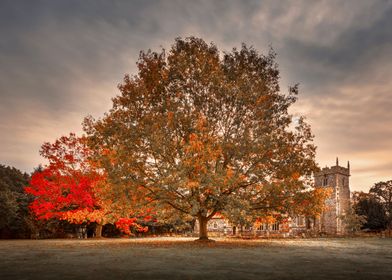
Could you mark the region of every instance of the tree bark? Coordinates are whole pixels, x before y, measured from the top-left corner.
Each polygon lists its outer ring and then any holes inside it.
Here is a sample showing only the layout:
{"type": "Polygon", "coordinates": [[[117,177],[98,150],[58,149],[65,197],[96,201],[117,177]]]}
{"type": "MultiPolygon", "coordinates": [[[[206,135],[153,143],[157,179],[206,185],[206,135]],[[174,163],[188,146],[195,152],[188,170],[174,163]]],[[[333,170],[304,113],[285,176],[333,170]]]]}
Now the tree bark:
{"type": "Polygon", "coordinates": [[[207,225],[208,221],[207,217],[200,216],[198,217],[199,225],[199,240],[208,240],[208,236],[207,225]]]}
{"type": "Polygon", "coordinates": [[[95,237],[97,238],[101,238],[102,236],[102,234],[103,224],[97,224],[95,230],[95,237]]]}

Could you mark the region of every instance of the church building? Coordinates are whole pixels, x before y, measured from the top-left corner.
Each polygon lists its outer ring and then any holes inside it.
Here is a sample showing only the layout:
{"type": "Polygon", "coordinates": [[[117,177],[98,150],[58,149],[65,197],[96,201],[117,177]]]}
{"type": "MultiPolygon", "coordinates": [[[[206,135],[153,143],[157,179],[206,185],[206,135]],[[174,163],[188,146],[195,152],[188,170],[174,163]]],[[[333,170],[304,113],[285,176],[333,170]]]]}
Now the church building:
{"type": "MultiPolygon", "coordinates": [[[[288,217],[285,223],[262,224],[254,228],[246,228],[245,232],[250,232],[256,236],[280,236],[285,237],[299,235],[310,230],[314,232],[322,233],[332,235],[339,235],[345,233],[345,226],[342,217],[348,210],[350,206],[350,189],[349,185],[350,169],[349,161],[346,167],[339,166],[338,158],[336,161],[336,166],[326,167],[315,174],[315,187],[324,188],[330,188],[331,192],[330,196],[326,201],[326,206],[324,211],[316,221],[309,217],[300,216],[288,217]]],[[[238,233],[237,225],[233,225],[226,219],[221,214],[217,214],[208,222],[207,229],[210,233],[214,233],[220,235],[232,235],[238,233]]],[[[198,224],[196,221],[195,230],[198,231],[198,224]]]]}
{"type": "Polygon", "coordinates": [[[337,157],[335,166],[323,168],[321,171],[315,174],[315,187],[331,188],[332,193],[326,201],[326,209],[322,214],[316,225],[318,228],[319,232],[329,234],[345,234],[345,226],[342,217],[348,210],[350,206],[350,189],[349,185],[350,169],[350,162],[347,163],[347,168],[340,166],[337,157]]]}

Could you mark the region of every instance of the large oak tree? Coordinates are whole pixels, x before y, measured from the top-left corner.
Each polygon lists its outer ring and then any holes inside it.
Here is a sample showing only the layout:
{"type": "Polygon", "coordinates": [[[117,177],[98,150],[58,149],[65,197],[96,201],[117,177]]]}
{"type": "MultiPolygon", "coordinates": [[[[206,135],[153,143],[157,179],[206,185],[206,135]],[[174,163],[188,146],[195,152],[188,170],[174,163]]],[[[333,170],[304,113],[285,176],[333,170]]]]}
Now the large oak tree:
{"type": "Polygon", "coordinates": [[[262,213],[291,212],[310,205],[309,185],[312,173],[315,169],[315,147],[312,143],[313,138],[310,129],[302,117],[293,118],[287,111],[297,99],[298,86],[290,87],[287,94],[281,93],[279,85],[279,71],[272,50],[266,55],[261,55],[253,48],[242,45],[241,49],[234,49],[230,52],[221,53],[213,43],[209,44],[198,38],[191,37],[185,39],[177,38],[169,51],[141,52],[137,65],[138,73],[132,76],[127,75],[119,86],[120,94],[113,99],[113,108],[101,119],[86,118],[84,126],[89,137],[91,146],[109,150],[111,153],[99,154],[99,159],[104,165],[112,180],[120,180],[131,189],[144,195],[161,208],[163,213],[179,214],[196,218],[200,225],[200,239],[207,239],[207,222],[218,212],[229,210],[234,205],[262,213]]]}

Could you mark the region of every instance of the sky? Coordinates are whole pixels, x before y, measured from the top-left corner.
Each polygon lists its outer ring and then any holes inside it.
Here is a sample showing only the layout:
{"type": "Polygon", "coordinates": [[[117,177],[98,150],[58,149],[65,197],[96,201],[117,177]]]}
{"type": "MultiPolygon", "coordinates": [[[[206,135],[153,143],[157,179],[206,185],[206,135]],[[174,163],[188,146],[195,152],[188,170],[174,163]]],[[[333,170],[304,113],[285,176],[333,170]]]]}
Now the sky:
{"type": "Polygon", "coordinates": [[[337,155],[341,165],[346,166],[349,160],[351,167],[351,190],[366,191],[377,181],[392,180],[392,0],[266,1],[213,1],[170,1],[72,1],[38,1],[0,0],[0,164],[9,165],[30,173],[40,163],[46,162],[39,155],[40,146],[70,132],[82,133],[81,122],[86,115],[100,117],[112,106],[111,99],[119,93],[117,87],[126,73],[135,74],[138,55],[141,50],[170,48],[176,37],[196,36],[215,43],[221,51],[229,51],[243,42],[266,54],[271,46],[277,53],[277,60],[281,73],[281,88],[284,93],[290,85],[300,84],[299,100],[291,110],[292,115],[305,115],[312,127],[317,147],[317,162],[322,167],[334,165],[337,155]]]}

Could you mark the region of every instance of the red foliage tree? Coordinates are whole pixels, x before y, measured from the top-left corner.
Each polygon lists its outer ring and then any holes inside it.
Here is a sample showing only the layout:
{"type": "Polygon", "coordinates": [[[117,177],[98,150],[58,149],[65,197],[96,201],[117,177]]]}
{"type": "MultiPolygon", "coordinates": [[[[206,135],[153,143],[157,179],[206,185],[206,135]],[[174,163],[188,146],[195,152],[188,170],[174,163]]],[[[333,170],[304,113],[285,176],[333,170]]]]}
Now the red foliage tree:
{"type": "Polygon", "coordinates": [[[134,226],[138,230],[145,231],[146,229],[138,225],[136,218],[130,218],[132,212],[132,208],[127,199],[119,199],[119,203],[115,203],[113,197],[108,195],[111,186],[107,181],[105,172],[90,160],[92,151],[88,148],[85,137],[78,137],[72,133],[70,135],[61,137],[52,144],[48,143],[43,143],[40,153],[44,158],[48,159],[49,163],[42,171],[34,173],[29,184],[25,189],[26,192],[35,196],[36,198],[30,206],[31,209],[38,219],[46,220],[51,219],[67,220],[68,222],[78,224],[85,222],[93,222],[97,223],[96,236],[100,238],[103,224],[116,222],[117,227],[125,233],[130,234],[129,226],[134,226]],[[128,229],[124,225],[124,221],[127,221],[128,229]]]}
{"type": "Polygon", "coordinates": [[[40,219],[49,219],[53,218],[60,219],[64,219],[68,214],[86,210],[93,211],[97,208],[99,208],[99,203],[97,199],[94,195],[93,187],[99,179],[86,176],[71,177],[69,176],[63,175],[49,167],[40,172],[37,172],[33,175],[29,186],[25,188],[25,191],[37,197],[31,205],[31,208],[39,220],[40,219]]]}

